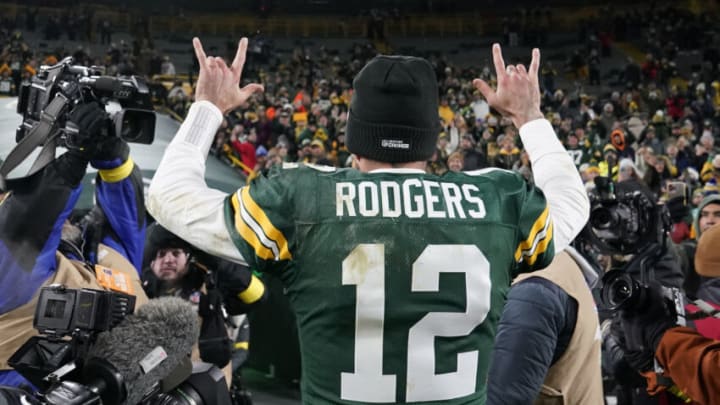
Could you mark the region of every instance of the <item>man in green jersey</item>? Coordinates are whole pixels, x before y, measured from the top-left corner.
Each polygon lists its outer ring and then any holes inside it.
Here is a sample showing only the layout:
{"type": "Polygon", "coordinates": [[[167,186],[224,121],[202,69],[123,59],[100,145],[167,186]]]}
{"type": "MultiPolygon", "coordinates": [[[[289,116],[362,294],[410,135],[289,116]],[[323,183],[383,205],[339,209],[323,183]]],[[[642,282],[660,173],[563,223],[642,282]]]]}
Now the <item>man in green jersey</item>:
{"type": "Polygon", "coordinates": [[[540,111],[540,93],[538,83],[539,50],[534,50],[530,66],[505,66],[499,45],[492,47],[498,83],[496,90],[477,78],[473,84],[496,110],[513,121],[531,158],[537,187],[530,186],[516,173],[495,169],[432,176],[423,170],[434,150],[438,134],[438,87],[433,69],[425,59],[401,56],[377,56],[355,78],[345,141],[360,170],[298,164],[284,166],[230,195],[208,188],[203,180],[204,162],[223,114],[243,104],[253,93],[263,89],[258,83],[239,88],[248,40],[241,39],[235,61],[229,66],[220,58],[206,56],[198,39],[193,39],[200,67],[195,103],[168,149],[149,189],[148,209],[159,223],[201,249],[281,277],[296,315],[301,345],[303,402],[307,404],[365,404],[370,403],[485,404],[488,365],[496,327],[512,277],[548,265],[555,251],[565,248],[586,223],[590,206],[576,168],[540,111]]]}

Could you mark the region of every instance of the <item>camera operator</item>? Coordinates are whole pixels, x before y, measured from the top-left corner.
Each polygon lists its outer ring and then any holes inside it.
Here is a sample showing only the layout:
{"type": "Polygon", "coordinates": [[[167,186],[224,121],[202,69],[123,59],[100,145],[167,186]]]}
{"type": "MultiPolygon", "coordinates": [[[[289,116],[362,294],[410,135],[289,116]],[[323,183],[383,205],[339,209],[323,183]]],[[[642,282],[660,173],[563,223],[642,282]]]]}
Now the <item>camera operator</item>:
{"type": "Polygon", "coordinates": [[[229,387],[232,371],[229,365],[237,329],[235,316],[246,313],[266,299],[267,292],[262,281],[250,271],[248,267],[206,255],[156,223],[149,226],[145,254],[146,259],[149,263],[142,275],[143,287],[150,298],[162,296],[178,296],[198,306],[198,312],[201,319],[201,330],[197,348],[193,354],[193,360],[200,360],[214,364],[224,370],[229,387]]]}
{"type": "MultiPolygon", "coordinates": [[[[720,369],[720,341],[705,337],[692,328],[677,326],[677,315],[670,310],[671,306],[661,292],[661,288],[655,284],[651,284],[648,289],[646,308],[642,311],[623,312],[621,316],[622,329],[625,339],[628,362],[648,379],[648,393],[656,393],[666,389],[667,384],[665,380],[670,380],[698,404],[716,404],[720,394],[720,380],[716,375],[720,369]],[[661,375],[652,371],[652,367],[655,360],[662,369],[661,375]]],[[[700,274],[717,273],[720,268],[720,258],[717,251],[720,241],[720,225],[708,229],[698,242],[698,248],[694,264],[700,274]]]]}
{"type": "Polygon", "coordinates": [[[8,358],[37,331],[32,326],[39,288],[51,284],[62,284],[70,288],[111,289],[137,296],[136,307],[141,306],[147,299],[140,282],[138,269],[141,263],[145,229],[145,212],[140,171],[129,156],[129,148],[125,142],[111,133],[109,117],[98,103],[78,104],[71,112],[68,121],[76,127],[74,146],[35,174],[21,179],[8,180],[8,191],[0,199],[0,385],[18,386],[27,382],[8,366],[8,358]],[[88,163],[99,170],[95,185],[96,205],[77,225],[71,224],[68,219],[80,195],[82,178],[85,174],[88,163]]]}
{"type": "MultiPolygon", "coordinates": [[[[597,251],[610,257],[609,270],[604,279],[610,272],[645,282],[647,277],[662,285],[678,289],[682,286],[683,274],[679,264],[677,252],[668,238],[669,220],[665,207],[658,205],[654,195],[638,181],[630,180],[615,184],[605,177],[597,177],[595,181],[595,188],[590,195],[592,209],[589,223],[579,242],[589,256],[597,251]]],[[[644,380],[626,362],[625,343],[617,310],[602,297],[599,308],[603,329],[603,371],[617,382],[618,404],[656,404],[659,399],[646,397],[644,380]]]]}

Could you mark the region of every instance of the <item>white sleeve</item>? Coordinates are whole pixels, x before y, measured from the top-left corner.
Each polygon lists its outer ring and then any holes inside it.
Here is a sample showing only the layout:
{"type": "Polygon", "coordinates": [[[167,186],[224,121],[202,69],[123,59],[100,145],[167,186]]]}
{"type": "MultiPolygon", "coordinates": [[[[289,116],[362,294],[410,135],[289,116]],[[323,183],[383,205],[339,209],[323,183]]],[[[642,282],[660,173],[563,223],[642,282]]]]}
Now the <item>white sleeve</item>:
{"type": "Polygon", "coordinates": [[[558,139],[550,123],[544,119],[538,119],[527,123],[520,128],[520,135],[525,149],[530,157],[535,183],[545,194],[554,227],[554,245],[556,254],[566,248],[569,244],[580,232],[588,221],[590,207],[589,200],[578,171],[569,155],[558,139]]]}
{"type": "Polygon", "coordinates": [[[206,159],[217,130],[221,125],[223,118],[222,113],[211,102],[201,101],[192,105],[186,118],[172,141],[167,148],[149,187],[147,202],[147,211],[163,226],[194,246],[210,254],[243,264],[248,264],[233,243],[225,226],[224,215],[224,202],[228,194],[208,187],[204,179],[206,159]]]}

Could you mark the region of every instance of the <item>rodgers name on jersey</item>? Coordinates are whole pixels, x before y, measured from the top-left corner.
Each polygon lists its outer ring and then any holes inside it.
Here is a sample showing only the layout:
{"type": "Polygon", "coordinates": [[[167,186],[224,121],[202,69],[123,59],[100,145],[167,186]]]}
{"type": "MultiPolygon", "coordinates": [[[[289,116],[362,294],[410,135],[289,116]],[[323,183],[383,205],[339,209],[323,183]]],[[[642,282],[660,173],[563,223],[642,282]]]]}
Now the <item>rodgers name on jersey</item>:
{"type": "Polygon", "coordinates": [[[421,403],[425,405],[484,405],[488,370],[495,333],[511,279],[518,273],[544,267],[553,258],[552,225],[543,192],[528,185],[519,174],[503,170],[485,170],[440,176],[400,169],[367,173],[308,165],[292,165],[260,177],[227,198],[225,206],[226,226],[235,244],[254,269],[279,275],[296,316],[302,355],[302,402],[309,405],[345,405],[421,403]]]}
{"type": "Polygon", "coordinates": [[[389,181],[372,182],[364,181],[358,183],[346,182],[336,182],[336,213],[338,217],[374,217],[397,218],[401,216],[409,218],[471,218],[480,219],[486,217],[486,210],[483,200],[479,197],[480,191],[476,185],[433,181],[415,178],[411,178],[401,182],[389,181]]]}

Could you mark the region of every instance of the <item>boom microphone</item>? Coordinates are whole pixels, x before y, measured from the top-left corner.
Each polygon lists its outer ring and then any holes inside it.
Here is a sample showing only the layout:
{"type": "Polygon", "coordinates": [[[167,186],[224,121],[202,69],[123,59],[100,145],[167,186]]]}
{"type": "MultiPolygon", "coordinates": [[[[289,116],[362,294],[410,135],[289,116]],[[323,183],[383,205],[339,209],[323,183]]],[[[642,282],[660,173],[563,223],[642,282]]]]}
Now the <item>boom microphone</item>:
{"type": "MultiPolygon", "coordinates": [[[[84,365],[82,382],[90,392],[100,396],[104,405],[137,404],[148,394],[157,389],[161,381],[186,365],[193,346],[198,337],[198,318],[196,312],[187,301],[174,297],[161,297],[150,301],[109,331],[99,334],[96,341],[88,353],[87,361],[84,365]]],[[[48,403],[88,403],[76,401],[86,394],[76,394],[76,388],[68,381],[46,393],[48,403]]]]}
{"type": "MultiPolygon", "coordinates": [[[[139,309],[133,317],[129,317],[107,333],[100,334],[95,344],[89,353],[89,359],[98,358],[110,363],[123,378],[127,394],[126,403],[135,405],[158,383],[173,372],[178,367],[185,363],[185,358],[189,357],[193,346],[198,338],[199,330],[197,313],[187,301],[176,297],[165,297],[151,300],[139,309]]],[[[92,367],[86,369],[86,375],[92,375],[92,367]]]]}

